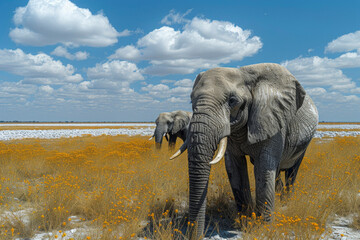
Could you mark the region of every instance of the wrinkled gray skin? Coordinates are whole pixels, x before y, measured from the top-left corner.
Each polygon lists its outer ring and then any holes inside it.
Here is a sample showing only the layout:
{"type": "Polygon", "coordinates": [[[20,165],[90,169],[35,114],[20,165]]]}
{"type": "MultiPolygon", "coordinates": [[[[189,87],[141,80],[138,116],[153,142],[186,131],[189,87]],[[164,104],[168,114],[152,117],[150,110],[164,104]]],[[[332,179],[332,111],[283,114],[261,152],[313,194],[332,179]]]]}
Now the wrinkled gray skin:
{"type": "Polygon", "coordinates": [[[155,122],[156,124],[156,128],[154,134],[156,144],[159,149],[161,146],[164,135],[167,139],[169,143],[169,147],[174,147],[178,137],[185,141],[187,134],[189,124],[192,114],[191,112],[183,111],[177,111],[160,113],[158,117],[155,122]]]}
{"type": "MultiPolygon", "coordinates": [[[[248,215],[251,211],[252,202],[245,155],[249,155],[254,166],[256,190],[256,198],[255,211],[258,215],[262,215],[265,221],[270,221],[274,207],[275,191],[275,182],[280,171],[285,171],[285,185],[290,186],[294,182],[301,162],[308,146],[315,132],[318,121],[318,115],[317,110],[312,100],[292,74],[285,68],[277,64],[264,63],[236,68],[215,68],[199,74],[195,81],[191,95],[193,114],[190,123],[187,141],[183,144],[188,148],[189,180],[189,209],[190,221],[195,223],[194,233],[198,238],[204,233],[206,198],[210,169],[210,164],[221,138],[227,137],[228,141],[225,157],[226,168],[238,210],[241,214],[248,215]]],[[[281,180],[277,180],[277,185],[282,185],[281,180]]]]}

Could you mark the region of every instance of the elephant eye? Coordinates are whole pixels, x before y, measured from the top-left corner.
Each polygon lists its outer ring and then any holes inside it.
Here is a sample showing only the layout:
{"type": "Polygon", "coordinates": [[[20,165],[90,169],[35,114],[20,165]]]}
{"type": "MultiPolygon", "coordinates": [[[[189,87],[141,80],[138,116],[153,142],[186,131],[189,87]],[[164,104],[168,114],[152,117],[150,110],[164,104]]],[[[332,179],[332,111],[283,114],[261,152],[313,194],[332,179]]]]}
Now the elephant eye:
{"type": "Polygon", "coordinates": [[[229,105],[230,107],[234,107],[238,102],[238,99],[234,96],[233,96],[229,98],[229,105]]]}

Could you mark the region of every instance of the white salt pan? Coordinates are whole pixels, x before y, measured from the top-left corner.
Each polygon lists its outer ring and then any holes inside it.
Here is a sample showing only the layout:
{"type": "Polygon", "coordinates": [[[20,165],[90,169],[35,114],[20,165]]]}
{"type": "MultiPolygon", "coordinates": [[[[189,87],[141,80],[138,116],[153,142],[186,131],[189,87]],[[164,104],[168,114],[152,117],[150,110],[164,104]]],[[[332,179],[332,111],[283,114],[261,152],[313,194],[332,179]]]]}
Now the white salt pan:
{"type": "MultiPolygon", "coordinates": [[[[149,136],[153,134],[155,125],[154,123],[67,123],[62,124],[54,123],[34,124],[30,123],[28,124],[0,124],[0,126],[48,126],[50,127],[55,126],[74,127],[78,126],[85,127],[83,126],[94,127],[105,127],[107,128],[91,129],[70,129],[36,130],[0,130],[0,141],[4,141],[8,140],[30,138],[50,139],[59,138],[78,137],[84,135],[90,135],[94,136],[107,135],[113,136],[118,135],[127,135],[132,136],[136,135],[149,136]],[[121,128],[111,128],[112,126],[116,127],[120,126],[127,127],[137,126],[142,128],[135,129],[121,128]]],[[[360,135],[360,124],[340,124],[338,125],[319,125],[318,129],[327,129],[330,131],[317,131],[314,137],[317,138],[341,136],[355,136],[360,135]],[[331,129],[359,129],[359,131],[331,131],[331,129]]]]}

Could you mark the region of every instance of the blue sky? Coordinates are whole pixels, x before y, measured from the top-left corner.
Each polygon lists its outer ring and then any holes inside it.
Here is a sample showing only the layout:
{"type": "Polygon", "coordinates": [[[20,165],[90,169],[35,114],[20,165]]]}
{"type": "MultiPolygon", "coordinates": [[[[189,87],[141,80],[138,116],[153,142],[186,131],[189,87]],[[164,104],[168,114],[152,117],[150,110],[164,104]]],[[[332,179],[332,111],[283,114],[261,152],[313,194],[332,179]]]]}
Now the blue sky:
{"type": "Polygon", "coordinates": [[[189,97],[194,79],[199,72],[218,66],[235,67],[263,62],[272,62],[284,65],[294,74],[314,100],[318,108],[321,121],[360,121],[360,16],[358,12],[360,1],[268,1],[264,0],[246,1],[152,1],[140,0],[126,1],[106,0],[102,1],[92,0],[1,0],[0,5],[0,120],[41,121],[154,121],[160,112],[178,110],[191,110],[189,97]]]}

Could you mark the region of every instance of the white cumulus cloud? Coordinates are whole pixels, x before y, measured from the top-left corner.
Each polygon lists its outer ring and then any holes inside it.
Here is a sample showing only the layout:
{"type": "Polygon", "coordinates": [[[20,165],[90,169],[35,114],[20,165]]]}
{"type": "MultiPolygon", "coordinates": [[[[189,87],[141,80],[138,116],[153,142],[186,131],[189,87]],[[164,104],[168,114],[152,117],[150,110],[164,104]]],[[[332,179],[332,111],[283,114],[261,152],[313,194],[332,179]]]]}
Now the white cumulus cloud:
{"type": "Polygon", "coordinates": [[[192,73],[199,69],[211,68],[232,61],[241,60],[258,52],[262,46],[262,42],[258,36],[251,36],[251,31],[242,29],[242,28],[226,21],[222,21],[212,20],[195,17],[184,25],[182,30],[177,30],[169,26],[165,26],[154,30],[138,40],[136,46],[130,45],[120,48],[112,55],[108,58],[135,61],[148,61],[150,66],[144,69],[144,73],[155,75],[178,74],[187,74],[192,73]]]}
{"type": "Polygon", "coordinates": [[[96,66],[87,70],[87,76],[92,81],[81,86],[84,88],[85,86],[89,88],[107,89],[110,91],[119,91],[117,90],[126,91],[134,91],[129,88],[130,84],[131,83],[138,80],[144,80],[144,78],[135,64],[125,61],[113,60],[100,64],[96,64],[96,66]]]}
{"type": "Polygon", "coordinates": [[[83,77],[79,74],[74,74],[75,69],[71,64],[64,65],[59,61],[54,60],[53,58],[46,54],[42,53],[35,55],[25,53],[20,49],[13,50],[9,49],[0,50],[0,70],[24,77],[22,81],[23,83],[40,84],[59,84],[74,83],[82,81],[83,77]]]}
{"type": "Polygon", "coordinates": [[[8,98],[26,98],[28,95],[33,94],[36,92],[36,86],[27,84],[23,84],[18,82],[0,82],[0,93],[2,97],[3,98],[7,99],[8,98]]]}
{"type": "Polygon", "coordinates": [[[347,53],[333,59],[325,57],[323,58],[317,56],[305,58],[300,57],[295,59],[283,62],[282,64],[293,73],[296,78],[305,86],[313,87],[316,86],[323,87],[327,87],[345,92],[349,92],[354,89],[357,89],[356,83],[350,78],[345,75],[341,69],[348,68],[356,68],[360,67],[360,56],[356,53],[347,53]]]}
{"type": "Polygon", "coordinates": [[[112,60],[114,61],[109,61],[102,64],[96,64],[96,66],[88,69],[87,74],[90,79],[109,79],[117,81],[121,81],[123,80],[128,81],[143,80],[144,78],[135,64],[126,61],[112,60]]]}
{"type": "Polygon", "coordinates": [[[50,53],[55,56],[64,57],[70,60],[85,60],[89,57],[89,53],[88,53],[84,51],[79,51],[73,54],[69,53],[67,49],[67,48],[61,46],[57,46],[59,47],[55,48],[53,52],[50,53]]]}
{"type": "Polygon", "coordinates": [[[189,14],[192,10],[193,9],[189,9],[183,14],[178,13],[174,10],[171,10],[168,15],[165,16],[161,21],[162,24],[170,25],[176,23],[182,23],[190,21],[186,19],[185,16],[189,14]]]}
{"type": "Polygon", "coordinates": [[[48,85],[44,85],[44,86],[39,87],[40,91],[41,91],[47,94],[52,94],[54,91],[54,89],[48,85]]]}
{"type": "Polygon", "coordinates": [[[149,84],[141,88],[141,90],[147,93],[150,97],[157,98],[166,99],[166,101],[170,101],[171,103],[174,99],[178,100],[176,102],[188,103],[190,100],[190,94],[192,90],[193,82],[192,80],[188,79],[181,79],[183,80],[175,81],[170,81],[168,80],[165,82],[172,83],[173,87],[171,87],[163,83],[159,84],[149,84]]]}
{"type": "Polygon", "coordinates": [[[350,33],[343,35],[336,39],[330,42],[327,46],[325,50],[329,52],[346,52],[358,49],[359,51],[360,49],[360,30],[353,33],[350,33]]]}
{"type": "Polygon", "coordinates": [[[150,84],[145,87],[142,87],[142,90],[147,91],[168,91],[169,89],[170,88],[166,85],[162,84],[152,85],[154,84],[150,84]]]}
{"type": "Polygon", "coordinates": [[[188,87],[192,88],[194,82],[192,80],[188,79],[181,79],[183,80],[176,81],[174,84],[175,86],[188,87]]]}
{"type": "Polygon", "coordinates": [[[344,35],[330,42],[326,47],[326,52],[346,52],[334,58],[317,56],[309,57],[301,57],[283,62],[282,65],[289,69],[300,82],[305,86],[307,91],[313,98],[323,113],[328,114],[335,111],[343,111],[347,106],[347,104],[360,104],[360,95],[356,95],[360,93],[360,88],[357,81],[347,76],[343,71],[347,69],[360,69],[360,51],[354,52],[353,50],[360,48],[360,31],[357,32],[344,35]],[[332,105],[333,109],[329,106],[332,105]]]}
{"type": "Polygon", "coordinates": [[[24,7],[20,7],[16,9],[13,19],[16,27],[10,31],[10,36],[13,41],[26,45],[37,46],[54,45],[52,44],[62,43],[66,45],[79,46],[79,45],[97,47],[102,47],[111,45],[117,42],[117,37],[130,34],[127,30],[121,33],[117,32],[115,28],[111,25],[107,17],[101,14],[101,13],[94,15],[87,9],[77,7],[75,4],[68,0],[29,0],[28,4],[24,7]]]}
{"type": "Polygon", "coordinates": [[[320,96],[327,93],[326,89],[319,87],[314,88],[306,89],[306,92],[312,96],[320,96]]]}

